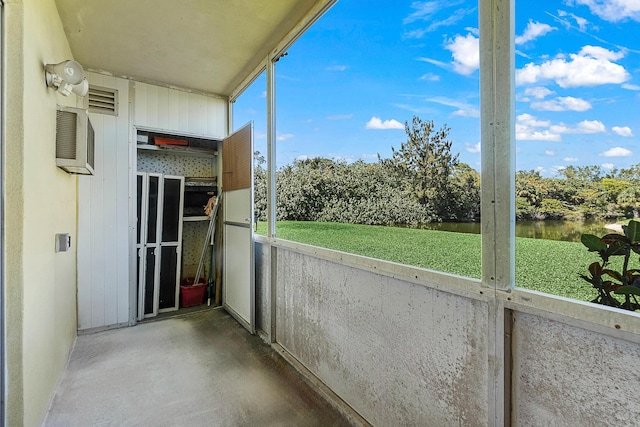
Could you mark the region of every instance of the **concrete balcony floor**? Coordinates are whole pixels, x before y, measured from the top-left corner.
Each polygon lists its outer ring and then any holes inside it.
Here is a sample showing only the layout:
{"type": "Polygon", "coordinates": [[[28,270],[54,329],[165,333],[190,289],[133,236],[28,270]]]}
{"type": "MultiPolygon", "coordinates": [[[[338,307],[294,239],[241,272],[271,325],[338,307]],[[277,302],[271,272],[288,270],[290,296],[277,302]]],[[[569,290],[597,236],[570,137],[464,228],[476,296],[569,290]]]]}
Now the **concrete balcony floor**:
{"type": "Polygon", "coordinates": [[[45,422],[44,426],[322,426],[349,426],[348,420],[309,385],[299,373],[259,337],[248,334],[237,322],[221,309],[210,309],[172,318],[142,324],[132,327],[79,336],[45,422]]]}

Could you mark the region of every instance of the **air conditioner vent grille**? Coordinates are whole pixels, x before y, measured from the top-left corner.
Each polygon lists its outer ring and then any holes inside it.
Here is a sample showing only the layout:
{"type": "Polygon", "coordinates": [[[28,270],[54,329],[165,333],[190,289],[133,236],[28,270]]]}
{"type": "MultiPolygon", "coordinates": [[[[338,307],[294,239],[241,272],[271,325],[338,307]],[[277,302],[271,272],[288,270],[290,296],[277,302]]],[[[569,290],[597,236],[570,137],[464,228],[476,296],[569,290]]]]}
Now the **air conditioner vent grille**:
{"type": "Polygon", "coordinates": [[[88,99],[90,112],[95,113],[111,115],[118,115],[118,90],[90,85],[89,88],[88,99]]]}
{"type": "Polygon", "coordinates": [[[77,118],[77,114],[67,111],[63,111],[57,110],[56,143],[56,157],[66,159],[76,159],[77,118]]]}
{"type": "Polygon", "coordinates": [[[58,106],[56,114],[56,165],[68,173],[88,175],[93,175],[94,171],[95,151],[95,135],[87,110],[72,107],[62,106],[58,106]]]}
{"type": "Polygon", "coordinates": [[[95,133],[90,121],[88,121],[87,149],[87,162],[93,170],[95,167],[95,133]]]}

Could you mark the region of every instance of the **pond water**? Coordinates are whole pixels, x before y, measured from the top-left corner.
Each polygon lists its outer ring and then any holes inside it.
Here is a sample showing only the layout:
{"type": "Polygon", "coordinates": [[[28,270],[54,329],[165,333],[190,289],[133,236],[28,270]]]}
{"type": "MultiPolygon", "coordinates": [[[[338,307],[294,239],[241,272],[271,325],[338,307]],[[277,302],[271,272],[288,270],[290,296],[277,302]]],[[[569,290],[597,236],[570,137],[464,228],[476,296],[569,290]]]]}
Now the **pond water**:
{"type": "MultiPolygon", "coordinates": [[[[556,221],[549,220],[545,221],[516,221],[516,236],[520,237],[553,240],[580,242],[581,235],[585,233],[601,236],[613,232],[605,228],[606,224],[612,223],[615,221],[601,221],[597,220],[579,221],[556,221]]],[[[480,234],[480,223],[464,223],[444,222],[442,223],[434,223],[422,225],[418,228],[466,233],[480,234]]]]}

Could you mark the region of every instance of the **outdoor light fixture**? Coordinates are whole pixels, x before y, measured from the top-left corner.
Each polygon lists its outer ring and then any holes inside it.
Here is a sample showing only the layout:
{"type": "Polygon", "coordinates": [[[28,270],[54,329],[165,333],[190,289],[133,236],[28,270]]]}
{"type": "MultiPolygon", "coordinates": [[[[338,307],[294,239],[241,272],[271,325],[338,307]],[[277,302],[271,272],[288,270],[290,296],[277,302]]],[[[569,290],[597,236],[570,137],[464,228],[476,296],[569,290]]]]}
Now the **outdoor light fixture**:
{"type": "Polygon", "coordinates": [[[81,97],[85,96],[88,92],[89,86],[82,67],[78,62],[71,60],[67,60],[56,64],[45,64],[45,71],[46,83],[48,87],[58,91],[63,95],[67,96],[72,92],[81,97]]]}

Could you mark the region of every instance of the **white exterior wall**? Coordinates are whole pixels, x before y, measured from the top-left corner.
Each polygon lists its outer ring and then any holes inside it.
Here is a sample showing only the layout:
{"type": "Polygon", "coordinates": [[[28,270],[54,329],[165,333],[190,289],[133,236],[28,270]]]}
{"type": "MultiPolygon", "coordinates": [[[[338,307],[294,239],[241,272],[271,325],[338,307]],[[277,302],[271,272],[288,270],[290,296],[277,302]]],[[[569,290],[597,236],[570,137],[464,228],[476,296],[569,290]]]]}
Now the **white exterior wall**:
{"type": "Polygon", "coordinates": [[[54,1],[30,0],[4,2],[6,34],[3,66],[7,75],[5,138],[5,162],[6,240],[3,252],[5,257],[7,371],[7,426],[37,426],[41,424],[58,380],[63,371],[76,334],[76,299],[77,177],[55,167],[56,105],[76,106],[76,95],[65,97],[45,85],[43,65],[73,59],[54,1]],[[55,233],[70,233],[72,241],[71,250],[55,253],[55,233]]]}
{"type": "Polygon", "coordinates": [[[110,325],[125,324],[129,321],[129,178],[130,174],[129,113],[129,80],[87,72],[90,84],[118,90],[119,109],[118,116],[90,113],[90,117],[95,133],[95,176],[80,176],[78,184],[80,201],[78,209],[78,329],[82,330],[110,325]]]}
{"type": "Polygon", "coordinates": [[[78,330],[85,330],[123,325],[133,321],[135,310],[131,301],[131,286],[135,286],[135,278],[130,278],[130,263],[136,253],[128,237],[135,224],[135,187],[129,183],[136,170],[135,148],[133,140],[135,126],[174,132],[219,138],[225,135],[227,120],[227,103],[225,99],[177,90],[89,72],[90,84],[117,89],[119,93],[119,116],[89,114],[96,133],[96,161],[95,176],[79,178],[78,241],[78,330]]]}

